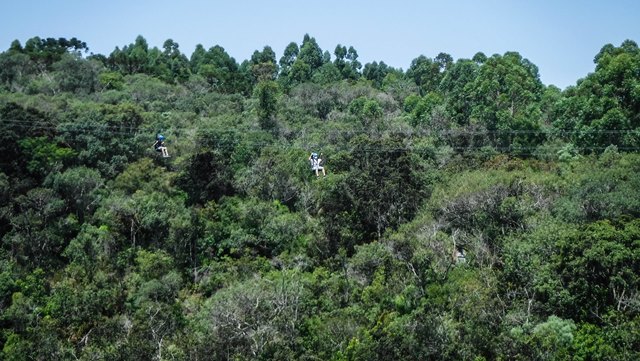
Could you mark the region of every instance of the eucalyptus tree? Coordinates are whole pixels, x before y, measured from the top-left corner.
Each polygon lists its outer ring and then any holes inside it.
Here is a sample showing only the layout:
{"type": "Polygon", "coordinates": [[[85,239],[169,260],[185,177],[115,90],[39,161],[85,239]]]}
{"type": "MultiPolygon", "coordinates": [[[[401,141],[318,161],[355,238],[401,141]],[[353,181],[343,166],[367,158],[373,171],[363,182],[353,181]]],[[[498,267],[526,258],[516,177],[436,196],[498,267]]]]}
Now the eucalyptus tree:
{"type": "Polygon", "coordinates": [[[334,64],[338,69],[344,79],[358,80],[360,73],[360,69],[362,68],[362,64],[358,60],[358,55],[356,50],[351,45],[347,50],[347,47],[339,44],[335,47],[334,53],[335,57],[334,64]]]}
{"type": "Polygon", "coordinates": [[[275,53],[270,46],[265,46],[262,51],[255,50],[250,59],[250,68],[254,83],[262,81],[271,80],[271,81],[275,80],[278,73],[278,66],[275,53]]]}
{"type": "Polygon", "coordinates": [[[602,151],[608,145],[615,145],[620,149],[635,150],[640,144],[640,139],[637,130],[640,125],[640,97],[637,90],[640,85],[640,75],[637,70],[640,66],[640,50],[634,41],[626,40],[618,48],[610,44],[605,45],[595,57],[594,61],[596,65],[595,71],[579,81],[576,85],[565,90],[565,99],[559,102],[558,111],[560,115],[554,125],[560,130],[571,135],[569,140],[588,150],[602,151]]]}
{"type": "Polygon", "coordinates": [[[406,75],[410,78],[413,79],[420,89],[421,96],[431,92],[437,90],[442,77],[441,68],[441,62],[438,62],[423,55],[421,55],[412,61],[410,66],[407,71],[406,75]]]}
{"type": "Polygon", "coordinates": [[[497,54],[488,59],[480,68],[474,81],[468,85],[468,95],[472,101],[471,119],[486,130],[490,145],[505,150],[519,150],[525,153],[542,141],[539,131],[541,124],[541,113],[539,104],[544,88],[539,76],[537,67],[517,52],[508,52],[501,56],[497,54]]]}
{"type": "Polygon", "coordinates": [[[280,67],[280,73],[279,71],[278,81],[282,84],[285,89],[287,89],[291,86],[292,82],[291,75],[293,65],[297,58],[300,50],[296,42],[291,42],[284,48],[283,54],[278,63],[280,67]]]}
{"type": "Polygon", "coordinates": [[[384,79],[389,72],[389,67],[382,61],[378,62],[374,61],[375,62],[365,64],[362,72],[362,76],[367,79],[373,82],[373,84],[377,89],[381,88],[384,79]]]}

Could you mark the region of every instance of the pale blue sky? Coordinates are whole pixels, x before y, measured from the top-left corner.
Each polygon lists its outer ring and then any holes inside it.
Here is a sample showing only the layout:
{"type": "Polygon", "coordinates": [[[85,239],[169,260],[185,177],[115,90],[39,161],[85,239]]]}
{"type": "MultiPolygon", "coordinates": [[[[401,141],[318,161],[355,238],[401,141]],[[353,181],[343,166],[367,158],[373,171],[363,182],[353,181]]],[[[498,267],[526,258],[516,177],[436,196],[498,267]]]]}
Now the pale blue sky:
{"type": "Polygon", "coordinates": [[[514,50],[538,66],[543,83],[555,85],[563,89],[594,70],[593,58],[607,42],[618,47],[626,38],[640,43],[640,0],[581,0],[561,0],[480,0],[440,1],[395,0],[391,1],[339,0],[320,1],[286,0],[258,1],[153,0],[145,1],[106,0],[102,1],[80,0],[5,0],[0,9],[0,49],[5,51],[13,40],[18,39],[22,44],[31,37],[75,37],[87,43],[91,52],[107,55],[116,47],[132,43],[138,34],[144,36],[151,47],[161,47],[164,41],[170,38],[180,44],[180,50],[189,57],[198,43],[207,48],[220,44],[239,63],[267,45],[271,46],[279,60],[286,45],[293,41],[300,44],[305,33],[315,38],[321,48],[333,54],[336,45],[354,46],[361,62],[383,61],[388,65],[406,70],[413,59],[421,55],[432,58],[441,52],[449,53],[454,59],[470,58],[479,50],[488,55],[514,50]]]}

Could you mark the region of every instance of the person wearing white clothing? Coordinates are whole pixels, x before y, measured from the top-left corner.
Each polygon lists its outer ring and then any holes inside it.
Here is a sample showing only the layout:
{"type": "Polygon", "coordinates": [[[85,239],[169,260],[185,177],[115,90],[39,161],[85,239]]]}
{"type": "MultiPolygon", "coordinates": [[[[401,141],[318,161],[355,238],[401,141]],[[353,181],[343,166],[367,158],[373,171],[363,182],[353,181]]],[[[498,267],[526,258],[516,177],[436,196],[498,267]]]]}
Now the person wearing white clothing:
{"type": "Polygon", "coordinates": [[[325,170],[323,166],[321,165],[322,161],[321,157],[320,159],[317,153],[313,152],[309,157],[308,159],[310,162],[312,171],[315,171],[316,176],[318,177],[319,175],[319,171],[322,171],[323,176],[326,176],[325,170]]]}

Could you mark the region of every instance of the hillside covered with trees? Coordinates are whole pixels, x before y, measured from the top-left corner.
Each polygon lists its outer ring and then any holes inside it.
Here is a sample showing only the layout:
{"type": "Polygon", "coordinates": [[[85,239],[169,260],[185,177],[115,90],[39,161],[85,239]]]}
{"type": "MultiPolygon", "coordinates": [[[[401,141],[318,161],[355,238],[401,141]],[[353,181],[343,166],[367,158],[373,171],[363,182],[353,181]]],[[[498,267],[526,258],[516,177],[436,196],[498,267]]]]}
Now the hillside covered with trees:
{"type": "Polygon", "coordinates": [[[300,43],[290,42],[279,59],[269,45],[239,63],[220,46],[197,46],[192,55],[182,53],[177,43],[168,39],[161,48],[151,47],[142,36],[109,54],[91,54],[85,41],[35,37],[22,44],[16,40],[0,57],[0,360],[640,360],[640,50],[634,41],[605,45],[594,57],[594,71],[564,90],[541,83],[537,66],[516,52],[456,60],[443,52],[432,58],[420,54],[405,71],[387,66],[383,61],[361,64],[355,48],[338,44],[332,52],[320,48],[314,38],[306,34],[300,43]],[[309,153],[320,152],[328,175],[318,177],[310,170],[309,153]],[[152,147],[157,134],[164,134],[170,158],[163,158],[152,147]]]}

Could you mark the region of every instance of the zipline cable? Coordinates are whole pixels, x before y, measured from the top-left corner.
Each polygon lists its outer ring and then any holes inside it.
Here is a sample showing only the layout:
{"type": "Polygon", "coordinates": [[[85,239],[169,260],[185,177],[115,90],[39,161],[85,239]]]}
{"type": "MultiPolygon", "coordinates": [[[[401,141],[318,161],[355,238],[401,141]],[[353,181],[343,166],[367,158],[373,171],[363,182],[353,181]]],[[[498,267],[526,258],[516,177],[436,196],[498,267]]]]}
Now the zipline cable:
{"type": "MultiPolygon", "coordinates": [[[[431,136],[446,137],[484,136],[542,135],[564,136],[577,135],[585,137],[597,135],[635,135],[640,136],[640,130],[630,129],[607,129],[573,130],[544,129],[536,130],[472,130],[466,129],[389,131],[377,132],[370,129],[358,129],[336,130],[328,130],[331,136],[351,137],[364,134],[364,135],[381,137],[385,135],[400,137],[404,142],[431,136]]],[[[219,149],[234,148],[240,145],[281,149],[295,147],[307,150],[332,146],[305,141],[301,144],[290,143],[282,144],[244,139],[237,136],[248,132],[220,129],[216,127],[188,127],[171,128],[175,132],[184,132],[195,131],[199,134],[187,136],[192,144],[202,143],[219,149]]],[[[7,125],[23,129],[48,130],[63,133],[95,135],[110,135],[133,136],[148,133],[156,133],[150,128],[123,125],[64,123],[56,125],[49,121],[32,121],[12,119],[0,119],[0,125],[7,125]]],[[[352,145],[337,150],[355,150],[371,152],[434,151],[439,146],[415,146],[408,144],[401,147],[386,147],[382,145],[363,147],[352,145]]],[[[511,145],[507,147],[491,147],[494,151],[503,152],[512,152],[524,155],[542,154],[544,149],[555,151],[564,150],[564,146],[553,147],[547,146],[537,147],[511,145]]],[[[456,151],[471,151],[486,148],[486,144],[474,144],[473,140],[469,140],[470,144],[466,146],[456,146],[446,145],[440,146],[456,151]]],[[[608,148],[600,146],[576,146],[576,150],[583,151],[598,151],[608,148]]],[[[639,151],[640,147],[617,147],[621,151],[639,151]]],[[[305,128],[300,131],[306,139],[309,131],[305,128]]],[[[316,131],[315,135],[319,135],[320,131],[316,131]]],[[[255,134],[262,134],[257,130],[255,134]]]]}

